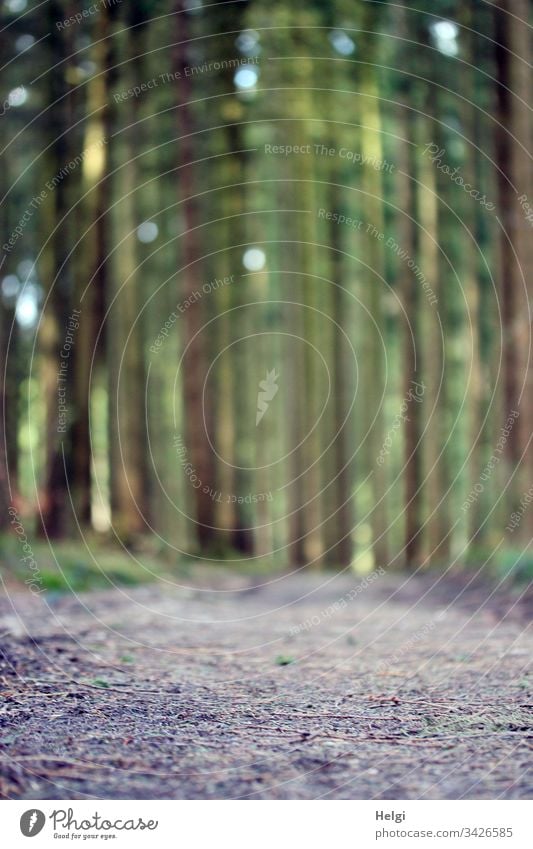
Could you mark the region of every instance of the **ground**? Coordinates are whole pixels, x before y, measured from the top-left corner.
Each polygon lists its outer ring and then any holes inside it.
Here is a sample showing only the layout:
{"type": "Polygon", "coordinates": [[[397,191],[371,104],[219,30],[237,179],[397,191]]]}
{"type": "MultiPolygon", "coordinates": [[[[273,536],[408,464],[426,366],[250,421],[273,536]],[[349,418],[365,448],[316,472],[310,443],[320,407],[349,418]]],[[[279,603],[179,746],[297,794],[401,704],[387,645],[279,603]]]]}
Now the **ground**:
{"type": "Polygon", "coordinates": [[[527,680],[532,645],[527,630],[528,599],[518,589],[497,590],[459,578],[380,576],[365,589],[359,577],[302,571],[270,580],[203,571],[185,587],[166,583],[76,594],[45,592],[39,598],[15,588],[0,603],[0,632],[2,636],[0,792],[4,798],[43,799],[124,798],[383,799],[530,798],[533,786],[531,767],[531,695],[527,680]]]}

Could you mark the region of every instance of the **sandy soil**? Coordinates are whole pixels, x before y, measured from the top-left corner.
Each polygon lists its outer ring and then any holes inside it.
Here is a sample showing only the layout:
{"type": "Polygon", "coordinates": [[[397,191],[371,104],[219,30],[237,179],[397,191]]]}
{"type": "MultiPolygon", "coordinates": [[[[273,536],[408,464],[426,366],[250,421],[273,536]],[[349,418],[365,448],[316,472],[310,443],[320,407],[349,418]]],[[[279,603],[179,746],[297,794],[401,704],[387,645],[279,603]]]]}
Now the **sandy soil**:
{"type": "Polygon", "coordinates": [[[533,790],[531,696],[527,678],[532,654],[528,600],[515,591],[492,593],[488,586],[424,577],[381,576],[365,590],[355,576],[302,572],[258,586],[258,579],[206,573],[188,588],[164,584],[75,595],[11,593],[0,602],[1,674],[0,792],[4,798],[212,798],[307,799],[530,798],[533,790]]]}

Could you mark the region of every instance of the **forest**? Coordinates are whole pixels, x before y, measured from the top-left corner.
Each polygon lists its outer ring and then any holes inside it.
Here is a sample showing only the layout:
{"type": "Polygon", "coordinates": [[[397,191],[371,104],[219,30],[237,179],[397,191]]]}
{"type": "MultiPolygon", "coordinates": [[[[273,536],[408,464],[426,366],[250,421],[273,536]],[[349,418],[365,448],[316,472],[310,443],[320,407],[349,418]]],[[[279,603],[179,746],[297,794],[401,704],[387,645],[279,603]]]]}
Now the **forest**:
{"type": "MultiPolygon", "coordinates": [[[[78,592],[127,587],[145,601],[198,578],[203,588],[231,588],[300,576],[308,591],[340,576],[344,607],[413,578],[417,598],[447,575],[461,587],[481,577],[504,592],[522,593],[533,576],[533,378],[531,320],[533,245],[531,6],[528,0],[267,0],[5,0],[1,3],[0,186],[0,361],[2,368],[0,431],[0,554],[5,588],[25,604],[65,605],[67,621],[78,592]],[[366,577],[369,585],[349,599],[350,586],[366,577]]],[[[403,662],[428,635],[426,616],[412,628],[423,634],[401,656],[403,662]]],[[[296,653],[285,648],[275,663],[289,667],[296,653]]],[[[392,647],[376,663],[390,672],[392,647]]],[[[325,595],[316,601],[322,611],[334,600],[325,595]]],[[[309,609],[292,620],[313,621],[309,609]]]]}
{"type": "MultiPolygon", "coordinates": [[[[269,558],[276,564],[394,567],[504,559],[508,567],[525,558],[531,533],[530,362],[531,183],[528,30],[500,3],[438,3],[300,2],[102,2],[86,8],[53,0],[33,11],[21,0],[7,0],[1,39],[4,59],[1,347],[4,364],[0,520],[8,530],[10,503],[38,535],[53,540],[92,533],[129,548],[146,536],[157,540],[157,554],[175,560],[188,553],[211,559],[269,558]],[[258,399],[267,406],[256,423],[258,399]]],[[[529,5],[515,5],[527,20],[529,5]]]]}

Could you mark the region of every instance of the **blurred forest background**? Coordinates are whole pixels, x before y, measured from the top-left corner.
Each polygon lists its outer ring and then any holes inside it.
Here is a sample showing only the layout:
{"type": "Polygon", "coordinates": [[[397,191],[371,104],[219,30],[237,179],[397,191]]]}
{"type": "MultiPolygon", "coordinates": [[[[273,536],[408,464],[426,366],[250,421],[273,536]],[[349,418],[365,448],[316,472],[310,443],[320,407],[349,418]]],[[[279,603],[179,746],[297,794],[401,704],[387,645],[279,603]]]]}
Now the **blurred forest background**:
{"type": "Polygon", "coordinates": [[[46,541],[75,565],[105,549],[116,569],[121,548],[134,553],[139,574],[191,556],[273,568],[303,565],[356,568],[472,565],[510,571],[530,568],[533,515],[531,316],[533,196],[531,165],[530,4],[525,0],[440,0],[399,3],[358,0],[246,0],[239,2],[94,0],[3,1],[1,9],[1,265],[0,356],[3,378],[0,469],[0,517],[4,560],[19,563],[12,523],[20,522],[36,551],[46,541]]]}

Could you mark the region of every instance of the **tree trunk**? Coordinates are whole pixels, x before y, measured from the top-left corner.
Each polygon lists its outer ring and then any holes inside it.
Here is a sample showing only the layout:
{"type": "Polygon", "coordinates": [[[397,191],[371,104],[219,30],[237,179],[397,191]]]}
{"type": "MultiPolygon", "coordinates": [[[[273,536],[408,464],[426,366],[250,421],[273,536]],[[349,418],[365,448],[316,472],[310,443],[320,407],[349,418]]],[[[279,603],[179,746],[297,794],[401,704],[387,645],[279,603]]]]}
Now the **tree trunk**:
{"type": "MultiPolygon", "coordinates": [[[[495,8],[496,40],[496,59],[498,83],[499,124],[496,130],[497,163],[499,168],[499,217],[502,225],[500,294],[502,303],[504,382],[502,426],[514,409],[521,417],[511,430],[505,446],[508,488],[506,499],[510,513],[520,507],[520,499],[531,482],[533,467],[533,453],[531,443],[531,422],[533,418],[533,364],[529,356],[531,340],[531,305],[533,284],[532,241],[531,226],[521,205],[520,197],[533,206],[530,156],[531,122],[529,107],[531,76],[528,64],[530,57],[529,5],[526,0],[501,0],[495,8]]],[[[533,511],[528,510],[523,517],[515,536],[529,542],[533,528],[533,511]]]]}
{"type": "Polygon", "coordinates": [[[192,162],[196,159],[194,136],[196,124],[192,106],[193,94],[190,78],[184,69],[195,62],[188,60],[189,41],[191,37],[186,3],[176,2],[176,43],[173,49],[173,72],[180,75],[176,87],[179,97],[177,110],[179,141],[179,193],[183,215],[185,233],[180,242],[181,248],[178,293],[179,302],[191,298],[191,306],[187,308],[183,320],[184,332],[183,347],[184,355],[181,361],[181,373],[185,414],[185,440],[188,458],[201,485],[194,489],[194,497],[197,541],[200,549],[207,550],[214,539],[215,513],[214,502],[208,490],[215,490],[215,466],[213,453],[208,441],[204,419],[204,411],[208,427],[213,423],[203,404],[203,389],[209,363],[207,344],[207,333],[204,329],[205,303],[202,298],[195,302],[195,293],[201,292],[203,281],[200,260],[203,252],[198,229],[202,222],[200,199],[193,197],[199,190],[192,162]]]}

